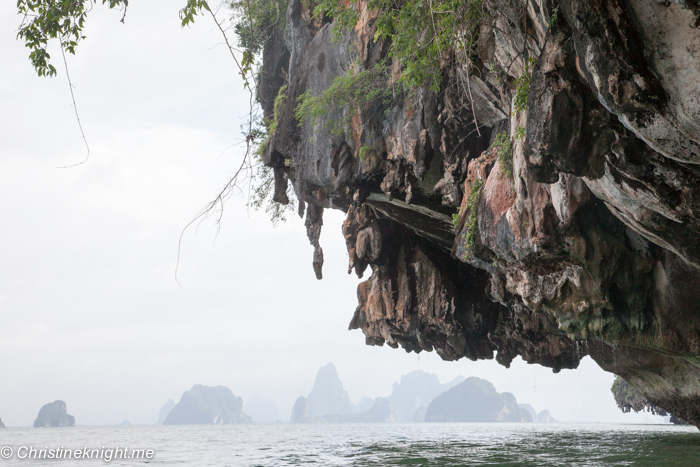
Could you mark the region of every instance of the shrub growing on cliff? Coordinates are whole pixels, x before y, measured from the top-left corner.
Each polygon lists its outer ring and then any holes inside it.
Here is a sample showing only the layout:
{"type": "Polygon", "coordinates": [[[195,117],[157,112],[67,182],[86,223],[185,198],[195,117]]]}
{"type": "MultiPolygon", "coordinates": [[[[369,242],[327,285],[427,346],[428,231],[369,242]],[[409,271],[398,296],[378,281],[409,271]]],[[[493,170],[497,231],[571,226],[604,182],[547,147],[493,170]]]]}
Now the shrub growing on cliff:
{"type": "MultiPolygon", "coordinates": [[[[288,188],[288,197],[290,201],[286,206],[273,200],[275,184],[274,169],[264,164],[264,154],[277,125],[280,113],[287,99],[287,86],[285,85],[280,88],[274,102],[272,119],[257,122],[258,132],[255,138],[259,141],[255,146],[253,157],[253,165],[251,173],[251,188],[248,205],[257,210],[264,210],[270,217],[271,222],[275,225],[280,222],[285,222],[288,213],[296,210],[296,199],[291,188],[288,188]]],[[[285,160],[285,164],[289,161],[285,160]]]]}
{"type": "Polygon", "coordinates": [[[232,19],[239,46],[256,56],[262,52],[265,44],[271,36],[276,26],[282,31],[285,29],[287,0],[229,0],[228,5],[232,13],[232,19]]]}
{"type": "Polygon", "coordinates": [[[502,132],[497,134],[492,144],[492,147],[497,149],[497,157],[500,165],[505,175],[509,178],[513,176],[513,152],[509,134],[506,132],[502,132]]]}
{"type": "Polygon", "coordinates": [[[468,198],[464,208],[469,212],[469,214],[465,223],[466,230],[464,239],[465,251],[465,255],[469,253],[474,248],[476,240],[477,217],[478,213],[477,207],[478,203],[484,183],[482,179],[478,177],[472,184],[468,198]]]}
{"type": "MultiPolygon", "coordinates": [[[[375,22],[376,29],[375,40],[384,39],[390,41],[391,45],[388,57],[401,63],[401,74],[398,79],[409,87],[415,87],[429,84],[433,90],[438,91],[442,83],[442,69],[444,62],[456,56],[463,57],[467,62],[478,37],[478,21],[485,15],[482,0],[409,0],[398,2],[394,0],[368,0],[367,5],[368,10],[376,9],[379,13],[375,22]]],[[[362,5],[358,0],[348,2],[337,0],[321,0],[314,9],[316,16],[329,15],[336,21],[336,34],[349,29],[357,23],[362,5]]]]}
{"type": "Polygon", "coordinates": [[[531,57],[526,61],[524,71],[515,81],[516,90],[513,102],[514,108],[517,113],[521,113],[527,108],[532,70],[531,69],[535,63],[535,59],[531,57]]]}
{"type": "Polygon", "coordinates": [[[392,95],[396,90],[386,86],[388,68],[382,64],[378,64],[368,70],[357,71],[357,67],[353,67],[348,73],[335,78],[331,86],[318,95],[314,95],[308,90],[298,97],[295,115],[298,121],[310,120],[315,123],[320,117],[325,116],[336,109],[346,109],[345,115],[339,120],[328,119],[326,123],[334,134],[342,134],[347,128],[354,112],[367,104],[392,95]]]}

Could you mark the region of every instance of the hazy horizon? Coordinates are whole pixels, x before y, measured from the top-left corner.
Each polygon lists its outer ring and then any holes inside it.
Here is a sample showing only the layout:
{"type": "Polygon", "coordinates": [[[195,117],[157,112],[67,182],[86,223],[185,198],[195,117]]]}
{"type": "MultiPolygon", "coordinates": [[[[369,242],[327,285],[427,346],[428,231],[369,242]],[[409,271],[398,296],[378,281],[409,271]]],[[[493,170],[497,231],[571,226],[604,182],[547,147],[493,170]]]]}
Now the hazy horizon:
{"type": "Polygon", "coordinates": [[[38,79],[28,59],[28,50],[14,37],[21,20],[12,1],[0,6],[2,62],[5,70],[0,91],[4,136],[0,141],[0,207],[4,221],[0,227],[0,305],[4,324],[0,330],[0,417],[7,426],[30,426],[42,405],[61,398],[79,425],[152,424],[168,398],[178,402],[182,393],[196,384],[227,386],[246,402],[255,396],[275,400],[281,420],[287,421],[296,397],[309,394],[319,367],[333,361],[353,404],[363,397],[388,396],[399,377],[417,369],[437,374],[443,384],[459,376],[477,376],[491,381],[499,392],[507,392],[562,421],[633,422],[657,418],[649,414],[621,414],[609,392],[614,376],[601,370],[589,357],[575,370],[553,371],[516,359],[509,370],[492,361],[443,362],[433,353],[409,354],[400,349],[366,346],[361,331],[347,331],[356,304],[357,277],[347,274],[347,254],[340,228],[344,215],[341,211],[325,212],[321,244],[325,253],[324,280],[316,281],[311,263],[313,251],[301,220],[292,213],[288,222],[273,228],[265,213],[246,209],[245,195],[229,199],[220,227],[211,219],[187,231],[183,238],[177,283],[174,276],[181,230],[217,192],[239,161],[240,124],[246,112],[247,95],[218,33],[207,17],[199,17],[193,27],[182,29],[178,18],[179,2],[160,0],[130,4],[125,24],[120,23],[121,14],[97,4],[89,17],[86,40],[68,60],[80,117],[92,154],[84,165],[66,169],[56,168],[80,162],[85,156],[59,51],[50,49],[59,76],[38,79]]]}

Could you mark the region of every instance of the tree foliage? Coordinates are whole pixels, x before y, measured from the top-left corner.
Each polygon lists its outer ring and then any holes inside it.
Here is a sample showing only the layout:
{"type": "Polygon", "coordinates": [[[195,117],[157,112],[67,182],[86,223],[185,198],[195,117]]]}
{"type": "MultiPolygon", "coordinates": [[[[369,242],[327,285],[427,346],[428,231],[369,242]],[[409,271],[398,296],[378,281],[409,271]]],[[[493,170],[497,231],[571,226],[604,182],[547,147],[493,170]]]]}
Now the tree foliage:
{"type": "MultiPolygon", "coordinates": [[[[57,72],[54,66],[50,62],[51,57],[47,50],[47,46],[52,39],[58,39],[63,50],[74,55],[76,48],[86,37],[83,33],[88,13],[91,12],[98,0],[18,0],[17,5],[18,12],[24,16],[17,35],[31,51],[29,58],[39,76],[55,76],[57,72]]],[[[211,11],[206,0],[187,0],[186,4],[179,12],[181,23],[183,27],[193,22],[195,16],[203,11],[211,11]]],[[[125,20],[129,0],[102,0],[101,3],[112,9],[120,8],[123,12],[121,22],[125,20]]]]}
{"type": "MultiPolygon", "coordinates": [[[[83,30],[88,13],[94,5],[91,1],[75,0],[18,0],[17,7],[19,13],[23,15],[23,20],[20,26],[17,37],[25,42],[26,46],[31,50],[29,58],[39,76],[56,76],[56,69],[50,62],[50,56],[46,49],[51,39],[59,39],[62,49],[74,55],[77,45],[84,39],[83,30]]],[[[128,5],[128,0],[102,0],[102,4],[107,4],[111,9],[120,7],[124,9],[124,16],[128,5]]]]}
{"type": "Polygon", "coordinates": [[[229,0],[228,5],[232,13],[233,28],[238,40],[238,46],[244,50],[249,51],[253,56],[258,56],[262,53],[264,46],[271,36],[275,27],[282,31],[285,27],[287,0],[229,0]]]}

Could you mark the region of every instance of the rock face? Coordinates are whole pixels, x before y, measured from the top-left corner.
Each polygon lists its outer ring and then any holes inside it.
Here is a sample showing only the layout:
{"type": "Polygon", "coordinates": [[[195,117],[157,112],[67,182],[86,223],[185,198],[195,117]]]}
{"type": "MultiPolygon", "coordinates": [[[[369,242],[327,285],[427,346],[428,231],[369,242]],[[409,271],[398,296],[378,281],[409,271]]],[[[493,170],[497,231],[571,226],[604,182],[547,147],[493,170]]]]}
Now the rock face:
{"type": "Polygon", "coordinates": [[[162,425],[170,412],[175,406],[175,402],[171,399],[170,399],[160,408],[158,419],[156,424],[161,425],[162,425]]]}
{"type": "Polygon", "coordinates": [[[434,399],[427,408],[425,415],[425,422],[531,422],[532,418],[528,412],[519,408],[514,396],[509,393],[498,393],[490,382],[474,377],[470,377],[463,382],[445,392],[434,399]]]}
{"type": "Polygon", "coordinates": [[[65,402],[61,400],[57,400],[52,403],[45,404],[40,410],[38,415],[33,425],[35,428],[46,427],[71,427],[75,426],[75,418],[71,415],[67,414],[67,406],[65,402]]]}
{"type": "Polygon", "coordinates": [[[320,368],[317,374],[314,385],[307,398],[308,406],[308,415],[310,419],[321,419],[327,415],[349,415],[353,413],[353,407],[334,366],[331,362],[325,366],[320,368]]]}
{"type": "Polygon", "coordinates": [[[290,421],[292,423],[309,423],[308,404],[306,397],[300,396],[296,401],[291,414],[290,421]]]}
{"type": "Polygon", "coordinates": [[[522,410],[530,414],[530,416],[533,422],[537,422],[538,420],[538,414],[533,407],[529,404],[518,404],[518,407],[522,410]]]}
{"type": "MultiPolygon", "coordinates": [[[[298,121],[293,113],[299,96],[306,91],[318,95],[354,66],[367,70],[387,56],[388,44],[374,39],[376,13],[361,2],[362,16],[354,28],[332,41],[333,21],[316,19],[302,0],[289,0],[285,30],[276,32],[266,46],[260,90],[265,114],[270,117],[276,92],[286,83],[288,96],[265,154],[265,163],[275,169],[276,199],[285,203],[287,184],[291,183],[306,221],[316,275],[322,277],[323,254],[318,240],[324,208],[342,209],[347,215],[343,231],[350,258],[349,269],[362,276],[369,267],[372,275],[358,287],[358,303],[349,328],[363,330],[368,345],[388,345],[415,352],[435,350],[443,359],[495,359],[506,367],[516,356],[554,369],[573,368],[588,354],[605,370],[616,373],[653,403],[700,427],[700,241],[700,23],[697,2],[644,0],[485,1],[474,55],[469,60],[460,55],[444,61],[444,84],[439,91],[418,87],[409,98],[332,111],[318,121],[298,121]],[[523,109],[513,106],[528,69],[532,71],[523,109]],[[345,132],[332,133],[325,123],[346,117],[349,124],[345,132]],[[507,151],[489,145],[503,132],[510,143],[512,166],[507,151]]],[[[388,74],[385,86],[393,86],[394,74],[388,74]]]]}
{"type": "Polygon", "coordinates": [[[373,400],[367,397],[362,398],[356,406],[352,405],[333,364],[330,363],[320,369],[316,377],[312,391],[307,398],[300,396],[296,401],[290,419],[290,423],[380,423],[396,421],[392,404],[389,398],[379,397],[373,400]]]}
{"type": "Polygon", "coordinates": [[[684,425],[689,424],[675,415],[653,404],[645,397],[632,387],[625,380],[618,376],[615,380],[611,389],[615,400],[618,406],[623,413],[646,411],[656,415],[665,416],[670,414],[670,422],[674,424],[680,424],[684,425]]]}
{"type": "Polygon", "coordinates": [[[540,423],[558,423],[558,421],[551,416],[549,410],[544,409],[546,410],[541,411],[537,416],[537,422],[540,423]]]}
{"type": "Polygon", "coordinates": [[[242,412],[243,400],[235,396],[229,388],[223,386],[211,387],[200,385],[194,385],[191,390],[185,392],[179,402],[171,410],[164,421],[164,425],[213,424],[231,424],[252,423],[251,417],[242,412]]]}
{"type": "Polygon", "coordinates": [[[374,402],[371,408],[367,411],[355,416],[353,421],[373,423],[388,423],[397,421],[394,413],[394,409],[389,398],[381,397],[377,397],[374,402]]]}
{"type": "MultiPolygon", "coordinates": [[[[393,407],[397,422],[411,422],[416,421],[416,414],[419,408],[423,407],[423,416],[426,407],[431,403],[433,399],[445,391],[465,380],[461,377],[456,378],[451,383],[441,384],[438,379],[437,375],[418,370],[402,376],[400,382],[393,384],[391,396],[389,398],[393,407]]],[[[418,414],[418,421],[424,421],[418,414]]]]}
{"type": "Polygon", "coordinates": [[[354,413],[361,413],[370,410],[374,404],[374,399],[365,396],[360,399],[357,404],[354,404],[353,409],[354,413]]]}

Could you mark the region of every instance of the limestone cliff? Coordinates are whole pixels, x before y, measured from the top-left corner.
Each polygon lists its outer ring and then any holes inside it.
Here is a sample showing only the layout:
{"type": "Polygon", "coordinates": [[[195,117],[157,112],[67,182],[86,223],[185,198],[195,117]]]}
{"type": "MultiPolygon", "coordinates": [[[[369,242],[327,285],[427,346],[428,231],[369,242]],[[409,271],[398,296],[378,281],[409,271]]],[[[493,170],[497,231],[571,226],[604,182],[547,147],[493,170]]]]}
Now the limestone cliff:
{"type": "Polygon", "coordinates": [[[316,376],[313,388],[306,399],[308,403],[308,416],[310,420],[322,419],[327,415],[335,414],[344,415],[352,414],[353,410],[348,394],[345,390],[333,363],[330,363],[320,368],[316,376]]]}
{"type": "Polygon", "coordinates": [[[61,400],[57,400],[51,403],[48,403],[41,407],[37,417],[33,424],[34,428],[55,427],[75,427],[75,418],[71,415],[67,413],[67,404],[61,400]]]}
{"type": "Polygon", "coordinates": [[[243,402],[241,398],[236,396],[229,388],[222,386],[211,387],[203,385],[194,385],[189,391],[185,391],[180,400],[169,412],[163,422],[164,425],[218,424],[243,424],[252,423],[252,419],[242,411],[243,402]]]}
{"type": "MultiPolygon", "coordinates": [[[[307,91],[317,96],[354,66],[368,71],[387,56],[387,41],[374,37],[376,12],[364,8],[356,26],[333,41],[333,21],[312,16],[308,2],[289,0],[285,29],[277,31],[266,44],[259,92],[266,116],[272,116],[275,97],[284,85],[288,97],[275,118],[277,125],[266,149],[265,162],[275,170],[276,200],[286,202],[289,182],[299,200],[314,251],[313,264],[318,278],[322,275],[323,255],[319,240],[323,209],[335,208],[348,213],[343,229],[352,269],[360,276],[371,267],[371,276],[358,287],[358,305],[349,327],[363,331],[368,345],[388,345],[416,352],[434,350],[447,360],[495,358],[506,367],[516,356],[554,369],[573,368],[588,354],[604,369],[620,375],[652,403],[700,426],[700,231],[700,9],[691,0],[558,0],[483,1],[489,14],[480,19],[474,57],[456,55],[442,64],[443,85],[438,92],[423,86],[400,98],[351,109],[337,109],[315,121],[296,119],[294,112],[298,97],[307,91]],[[334,132],[324,123],[347,119],[346,132],[334,132]]],[[[394,86],[395,73],[387,73],[384,86],[394,86]]]]}
{"type": "Polygon", "coordinates": [[[428,406],[425,415],[425,422],[533,422],[532,417],[528,411],[519,407],[514,396],[509,393],[498,393],[490,382],[476,377],[471,377],[436,397],[428,406]]]}
{"type": "Polygon", "coordinates": [[[171,398],[160,408],[158,418],[156,424],[158,425],[162,425],[166,419],[172,409],[175,407],[176,403],[171,398]]]}
{"type": "Polygon", "coordinates": [[[447,390],[464,381],[463,377],[457,377],[450,382],[443,384],[440,383],[437,375],[418,370],[412,372],[401,376],[400,381],[392,384],[392,392],[389,398],[393,407],[397,422],[413,422],[414,420],[423,421],[425,409],[435,398],[447,390]]]}

